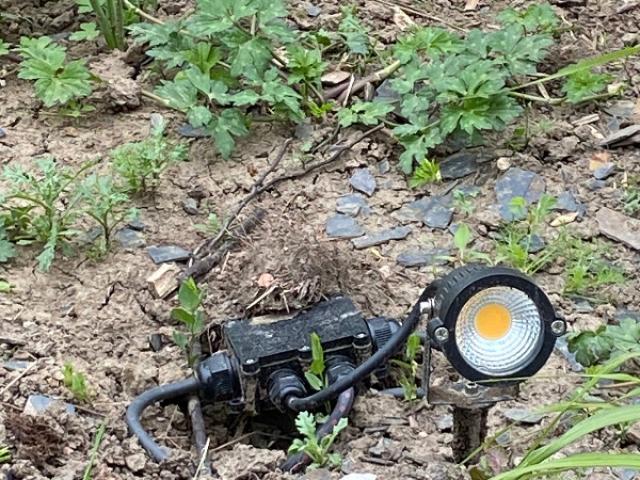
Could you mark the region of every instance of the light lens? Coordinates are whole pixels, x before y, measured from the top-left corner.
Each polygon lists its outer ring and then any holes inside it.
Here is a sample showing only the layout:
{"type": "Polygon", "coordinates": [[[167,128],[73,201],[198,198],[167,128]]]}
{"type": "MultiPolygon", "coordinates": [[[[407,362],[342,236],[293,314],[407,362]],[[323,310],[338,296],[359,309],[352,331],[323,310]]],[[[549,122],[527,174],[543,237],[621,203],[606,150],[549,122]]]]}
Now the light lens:
{"type": "Polygon", "coordinates": [[[543,341],[543,329],[539,311],[535,304],[527,294],[518,289],[510,287],[492,287],[481,291],[472,296],[461,309],[456,324],[456,343],[462,357],[471,367],[484,374],[497,377],[509,376],[517,372],[533,360],[540,351],[543,341]]]}

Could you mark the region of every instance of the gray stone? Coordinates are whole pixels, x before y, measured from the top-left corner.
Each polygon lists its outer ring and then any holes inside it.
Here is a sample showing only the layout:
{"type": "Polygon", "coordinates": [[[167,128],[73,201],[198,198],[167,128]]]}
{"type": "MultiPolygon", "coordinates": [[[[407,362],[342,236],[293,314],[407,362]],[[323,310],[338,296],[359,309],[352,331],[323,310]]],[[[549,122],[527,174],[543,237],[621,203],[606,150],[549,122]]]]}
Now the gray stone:
{"type": "Polygon", "coordinates": [[[599,142],[599,146],[608,147],[615,147],[628,145],[636,142],[636,137],[638,142],[640,139],[640,124],[632,125],[612,133],[606,138],[599,142]]]}
{"type": "Polygon", "coordinates": [[[143,453],[136,453],[125,457],[125,463],[128,469],[135,473],[143,471],[145,467],[147,462],[146,455],[143,453]]]}
{"type": "Polygon", "coordinates": [[[31,362],[20,360],[8,360],[2,364],[2,367],[6,369],[7,370],[26,370],[31,364],[31,362]]]}
{"type": "Polygon", "coordinates": [[[352,187],[356,190],[366,194],[367,196],[371,196],[374,192],[376,188],[376,181],[371,173],[368,168],[361,168],[356,170],[350,179],[350,183],[352,187]]]}
{"type": "Polygon", "coordinates": [[[620,480],[636,480],[637,478],[637,474],[638,474],[637,470],[629,469],[616,468],[612,470],[614,471],[617,476],[620,480]]]}
{"type": "Polygon", "coordinates": [[[526,248],[528,247],[528,252],[534,254],[539,252],[543,250],[546,245],[544,240],[540,236],[536,234],[529,235],[528,245],[525,237],[522,241],[521,245],[526,248]]]}
{"type": "Polygon", "coordinates": [[[614,316],[615,320],[620,321],[626,319],[631,319],[637,321],[635,322],[640,322],[640,311],[636,311],[625,309],[620,309],[615,312],[614,316]]]}
{"type": "Polygon", "coordinates": [[[583,372],[584,368],[576,359],[574,354],[570,352],[568,348],[568,344],[566,335],[561,337],[557,338],[555,346],[555,350],[559,352],[565,359],[569,365],[570,369],[574,372],[583,372]]]}
{"type": "Polygon", "coordinates": [[[336,208],[337,212],[355,217],[359,214],[367,215],[371,213],[371,210],[364,196],[356,193],[357,194],[352,194],[344,195],[338,198],[336,208]]]}
{"type": "Polygon", "coordinates": [[[188,197],[188,198],[182,200],[182,207],[185,212],[190,215],[196,215],[199,213],[198,204],[197,200],[193,198],[188,197]]]}
{"type": "Polygon", "coordinates": [[[587,313],[592,313],[594,310],[593,306],[588,301],[583,299],[580,299],[575,301],[575,311],[582,314],[587,313]]]}
{"type": "Polygon", "coordinates": [[[450,256],[450,252],[445,249],[434,249],[430,250],[408,250],[399,254],[396,260],[399,265],[406,267],[412,267],[435,266],[446,265],[448,262],[448,257],[450,256]]]}
{"type": "Polygon", "coordinates": [[[75,414],[76,410],[75,406],[71,404],[65,403],[60,400],[47,396],[38,394],[34,394],[29,396],[23,411],[24,415],[37,415],[42,413],[57,403],[62,403],[65,407],[65,411],[70,414],[75,414]]]}
{"type": "Polygon", "coordinates": [[[146,226],[139,218],[138,216],[127,222],[127,227],[128,227],[133,230],[138,231],[144,231],[146,227],[146,226]]]}
{"type": "Polygon", "coordinates": [[[519,168],[510,168],[496,183],[495,188],[500,214],[504,220],[511,221],[518,219],[511,208],[511,201],[515,198],[520,197],[524,198],[527,204],[531,204],[537,202],[542,196],[545,191],[545,183],[543,178],[534,172],[523,170],[519,168]]]}
{"type": "Polygon", "coordinates": [[[5,138],[6,136],[6,131],[2,128],[0,126],[0,139],[5,138]]]}
{"type": "Polygon", "coordinates": [[[353,239],[352,242],[356,249],[361,249],[383,244],[393,240],[401,240],[407,237],[412,231],[411,227],[407,226],[401,226],[374,233],[367,234],[361,237],[353,239]]]}
{"type": "Polygon", "coordinates": [[[534,425],[540,423],[543,417],[543,415],[521,408],[512,408],[504,412],[504,416],[508,419],[518,423],[534,425]]]}
{"type": "Polygon", "coordinates": [[[303,122],[296,125],[294,133],[295,138],[303,140],[309,139],[312,135],[314,130],[313,125],[307,122],[303,122]]]}
{"type": "Polygon", "coordinates": [[[347,215],[340,214],[336,214],[327,221],[326,226],[326,232],[329,237],[338,238],[355,238],[364,235],[364,230],[355,219],[347,215]]]}
{"type": "Polygon", "coordinates": [[[377,476],[375,474],[367,473],[352,473],[350,474],[345,476],[340,479],[341,480],[377,480],[377,476]]]}
{"type": "Polygon", "coordinates": [[[391,83],[389,79],[385,79],[378,87],[375,92],[374,101],[379,101],[391,103],[396,105],[396,109],[393,113],[400,114],[400,109],[401,95],[398,93],[391,87],[391,83]]]}
{"type": "Polygon", "coordinates": [[[182,124],[178,129],[178,133],[182,136],[188,138],[206,138],[209,136],[203,128],[195,128],[188,124],[182,124]]]}
{"type": "Polygon", "coordinates": [[[442,229],[446,229],[452,220],[454,210],[449,197],[425,197],[408,205],[408,207],[417,211],[417,218],[428,227],[442,229]]]}
{"type": "Polygon", "coordinates": [[[147,252],[153,261],[153,262],[157,264],[169,262],[179,262],[188,260],[191,256],[191,252],[181,247],[173,245],[159,246],[154,246],[147,247],[147,252]]]}
{"type": "Polygon", "coordinates": [[[94,242],[103,235],[103,228],[99,226],[94,226],[84,233],[84,234],[81,238],[81,242],[88,244],[92,244],[94,242]]]}
{"type": "Polygon", "coordinates": [[[149,345],[154,352],[158,352],[163,349],[164,343],[162,337],[163,336],[157,333],[154,333],[149,336],[149,345]]]}
{"type": "Polygon", "coordinates": [[[130,228],[123,228],[118,231],[115,236],[116,240],[120,243],[122,247],[128,250],[132,250],[144,247],[146,243],[144,238],[141,233],[137,231],[130,228]]]}
{"type": "Polygon", "coordinates": [[[443,180],[452,180],[462,178],[476,172],[479,165],[478,161],[488,158],[477,152],[471,151],[460,151],[444,159],[440,163],[440,172],[443,180]]]}
{"type": "Polygon", "coordinates": [[[606,182],[602,180],[593,179],[589,179],[586,183],[585,185],[589,190],[594,191],[604,188],[606,186],[606,182]]]}
{"type": "Polygon", "coordinates": [[[313,17],[317,17],[322,13],[321,8],[317,6],[312,4],[308,4],[306,8],[306,9],[308,16],[313,17]]]}
{"type": "Polygon", "coordinates": [[[579,201],[575,197],[571,192],[566,191],[558,195],[554,209],[558,211],[573,212],[578,212],[581,217],[586,213],[586,209],[584,205],[579,201]]]}
{"type": "Polygon", "coordinates": [[[378,172],[383,175],[389,172],[391,168],[388,160],[382,160],[382,161],[378,163],[378,172]]]}
{"type": "Polygon", "coordinates": [[[446,414],[438,418],[434,421],[438,430],[442,432],[451,431],[453,427],[453,414],[446,414]]]}
{"type": "Polygon", "coordinates": [[[623,214],[605,207],[603,207],[597,212],[596,217],[600,233],[612,239],[622,243],[635,250],[640,250],[640,220],[629,217],[623,214]]]}
{"type": "Polygon", "coordinates": [[[608,163],[601,166],[596,169],[593,173],[594,178],[598,180],[604,180],[608,178],[615,173],[616,169],[616,165],[612,163],[608,163]]]}

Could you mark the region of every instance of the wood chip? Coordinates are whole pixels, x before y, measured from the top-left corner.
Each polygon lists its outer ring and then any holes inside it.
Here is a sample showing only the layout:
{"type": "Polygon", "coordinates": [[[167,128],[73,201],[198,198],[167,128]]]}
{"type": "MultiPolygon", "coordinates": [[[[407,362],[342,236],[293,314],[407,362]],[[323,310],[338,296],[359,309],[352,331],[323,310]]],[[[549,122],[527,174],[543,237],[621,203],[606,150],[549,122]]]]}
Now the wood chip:
{"type": "Polygon", "coordinates": [[[596,217],[599,227],[600,233],[612,239],[620,242],[636,250],[640,250],[640,221],[608,208],[604,207],[597,212],[596,217]]]}
{"type": "Polygon", "coordinates": [[[336,85],[341,83],[349,79],[352,73],[343,71],[337,70],[325,74],[321,78],[322,83],[330,85],[336,85]]]}
{"type": "Polygon", "coordinates": [[[177,288],[178,284],[178,279],[181,269],[176,265],[172,263],[165,263],[150,275],[146,279],[149,289],[156,298],[164,298],[177,288]]]}
{"type": "Polygon", "coordinates": [[[479,3],[479,0],[467,0],[466,4],[464,8],[464,11],[472,11],[476,9],[479,3]]]}
{"type": "Polygon", "coordinates": [[[393,8],[393,20],[396,26],[402,31],[404,31],[415,26],[416,24],[411,17],[408,16],[399,6],[395,5],[393,8]]]}
{"type": "Polygon", "coordinates": [[[594,114],[587,115],[573,122],[574,127],[575,126],[582,126],[594,123],[600,120],[600,115],[596,113],[594,114]]]}
{"type": "Polygon", "coordinates": [[[636,124],[622,129],[615,132],[611,134],[602,140],[599,144],[601,146],[613,147],[620,146],[626,141],[632,139],[635,143],[635,139],[640,133],[640,124],[636,124]]]}
{"type": "Polygon", "coordinates": [[[561,226],[566,225],[575,221],[578,215],[578,212],[571,212],[564,214],[560,215],[553,220],[550,224],[553,227],[557,227],[561,226]]]}

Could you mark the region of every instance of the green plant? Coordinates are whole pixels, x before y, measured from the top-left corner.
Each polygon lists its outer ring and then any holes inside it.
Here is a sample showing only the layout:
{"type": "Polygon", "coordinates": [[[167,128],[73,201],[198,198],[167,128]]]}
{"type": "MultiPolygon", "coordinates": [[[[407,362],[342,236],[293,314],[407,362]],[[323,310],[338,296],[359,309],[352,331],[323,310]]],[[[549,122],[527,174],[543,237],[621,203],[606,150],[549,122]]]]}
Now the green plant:
{"type": "Polygon", "coordinates": [[[468,193],[461,190],[455,190],[453,193],[453,200],[454,208],[464,215],[468,216],[472,214],[475,210],[475,204],[471,199],[477,197],[479,192],[468,193]]]}
{"type": "Polygon", "coordinates": [[[0,279],[0,293],[10,293],[13,288],[13,285],[8,281],[1,278],[0,279]]]}
{"type": "Polygon", "coordinates": [[[624,193],[623,200],[623,206],[625,213],[633,216],[637,215],[640,211],[640,187],[636,186],[626,188],[624,193]]]}
{"type": "Polygon", "coordinates": [[[106,430],[107,424],[106,420],[101,423],[96,432],[91,449],[89,461],[86,466],[83,475],[82,480],[92,480],[92,471],[96,461],[98,452],[103,440],[106,430]]]}
{"type": "Polygon", "coordinates": [[[81,189],[81,194],[83,198],[83,211],[90,217],[97,222],[102,230],[102,244],[99,249],[104,252],[109,250],[111,238],[114,229],[127,218],[133,218],[136,213],[135,209],[126,208],[129,198],[127,194],[119,190],[114,184],[111,176],[100,176],[96,174],[92,174],[83,183],[81,189]]]}
{"type": "Polygon", "coordinates": [[[555,205],[555,199],[545,193],[536,204],[528,207],[525,199],[521,197],[515,197],[510,203],[510,213],[515,220],[505,225],[502,229],[497,240],[496,247],[497,256],[512,266],[526,273],[535,273],[550,263],[557,255],[562,241],[556,241],[542,249],[542,251],[536,254],[531,253],[532,242],[536,237],[541,238],[541,228],[555,205]]]}
{"type": "Polygon", "coordinates": [[[603,325],[594,331],[588,330],[570,334],[568,341],[568,347],[570,352],[574,353],[578,362],[587,367],[603,363],[613,358],[629,352],[640,353],[640,324],[631,318],[621,319],[618,325],[603,325]]]}
{"type": "Polygon", "coordinates": [[[207,219],[207,223],[203,224],[197,224],[196,227],[201,232],[211,235],[217,235],[222,227],[219,217],[216,213],[213,212],[208,215],[207,219]]]}
{"type": "MultiPolygon", "coordinates": [[[[624,432],[626,427],[640,420],[640,406],[633,404],[628,404],[640,391],[637,386],[640,380],[636,375],[625,373],[615,373],[620,368],[639,358],[640,352],[636,351],[614,357],[606,363],[588,368],[584,384],[574,391],[568,401],[558,403],[544,410],[558,413],[538,432],[520,461],[512,468],[502,472],[484,471],[474,468],[471,476],[476,479],[511,480],[557,475],[562,472],[601,467],[624,467],[640,469],[640,454],[594,452],[572,453],[565,454],[564,450],[592,434],[611,427],[616,427],[624,432]],[[634,386],[630,391],[616,396],[608,401],[584,401],[587,396],[594,398],[592,393],[595,386],[603,380],[623,383],[634,386]],[[569,425],[568,430],[563,424],[560,434],[555,434],[562,420],[569,425]]],[[[482,448],[486,448],[495,441],[495,437],[488,440],[482,448]]]]}
{"type": "Polygon", "coordinates": [[[350,54],[366,56],[369,52],[370,48],[369,32],[360,21],[356,14],[356,8],[352,6],[346,6],[341,9],[342,18],[338,28],[338,32],[347,47],[350,54]]]}
{"type": "Polygon", "coordinates": [[[287,65],[289,71],[288,80],[288,84],[300,84],[301,92],[304,98],[308,101],[309,89],[317,89],[321,88],[320,79],[328,64],[322,61],[322,53],[319,48],[309,49],[304,48],[298,45],[291,45],[288,50],[289,56],[289,61],[287,65]]]}
{"type": "Polygon", "coordinates": [[[500,259],[492,259],[490,255],[476,250],[469,247],[473,241],[473,233],[470,227],[465,223],[461,223],[457,225],[454,235],[454,245],[457,250],[457,256],[449,258],[450,261],[459,263],[462,265],[469,262],[479,262],[491,265],[498,264],[500,259]]]}
{"type": "Polygon", "coordinates": [[[408,337],[402,359],[392,359],[392,363],[398,367],[400,371],[400,378],[399,382],[403,390],[404,398],[407,401],[411,401],[417,398],[416,376],[418,371],[418,367],[417,356],[421,349],[421,342],[420,338],[417,334],[413,334],[408,337]]]}
{"type": "Polygon", "coordinates": [[[62,370],[63,376],[63,382],[76,400],[83,402],[89,399],[89,395],[85,377],[83,373],[76,371],[71,363],[66,362],[62,370]]]}
{"type": "Polygon", "coordinates": [[[409,181],[409,186],[412,188],[417,188],[429,183],[439,182],[441,178],[440,166],[436,160],[430,160],[425,158],[420,163],[418,167],[417,167],[409,181]]]}
{"type": "Polygon", "coordinates": [[[333,428],[331,433],[318,440],[316,432],[316,418],[309,412],[304,411],[299,413],[295,421],[298,432],[304,437],[301,439],[295,439],[288,450],[290,454],[303,453],[310,457],[312,461],[310,468],[316,468],[328,465],[333,466],[339,466],[342,460],[340,454],[329,452],[339,433],[347,427],[349,421],[345,418],[341,418],[333,428]]]}
{"type": "Polygon", "coordinates": [[[575,73],[567,77],[567,80],[563,86],[563,92],[565,93],[567,101],[571,103],[579,103],[589,99],[595,95],[600,93],[605,90],[612,78],[609,74],[598,74],[587,70],[575,73]]]}
{"type": "Polygon", "coordinates": [[[89,95],[92,91],[91,75],[85,65],[84,60],[66,61],[66,52],[65,48],[53,43],[49,37],[44,36],[37,38],[29,38],[23,37],[20,42],[19,52],[22,57],[18,77],[22,79],[33,80],[36,94],[42,101],[46,107],[64,107],[70,112],[80,113],[92,109],[88,106],[84,106],[79,103],[80,99],[89,95]]]}
{"type": "Polygon", "coordinates": [[[4,463],[8,463],[11,459],[11,455],[8,447],[1,445],[0,446],[0,464],[4,463]]]}
{"type": "Polygon", "coordinates": [[[281,1],[261,0],[199,0],[193,14],[178,21],[170,21],[159,24],[140,23],[131,26],[130,31],[138,43],[148,43],[150,47],[147,54],[157,60],[162,68],[174,77],[156,89],[155,93],[170,107],[185,113],[192,127],[201,128],[214,139],[216,148],[225,159],[234,151],[236,137],[247,135],[252,113],[246,111],[249,106],[253,112],[264,110],[276,117],[287,120],[300,121],[305,116],[300,104],[302,97],[295,88],[302,90],[312,86],[315,75],[323,68],[317,53],[305,53],[299,44],[297,50],[291,46],[299,43],[299,37],[290,30],[284,20],[288,12],[281,1]],[[290,47],[297,59],[291,64],[301,82],[290,85],[286,72],[288,63],[276,52],[283,47],[290,47]]]}
{"type": "Polygon", "coordinates": [[[204,312],[201,307],[203,297],[203,293],[193,278],[189,278],[181,283],[178,292],[179,307],[172,309],[171,314],[172,318],[184,324],[187,328],[187,335],[177,330],[173,331],[173,337],[174,341],[187,355],[189,366],[196,360],[192,349],[202,333],[204,329],[204,312]]]}
{"type": "Polygon", "coordinates": [[[133,142],[124,144],[111,151],[111,157],[114,169],[126,182],[128,192],[137,193],[155,188],[163,171],[173,164],[186,159],[187,155],[187,146],[183,143],[172,144],[166,138],[164,134],[165,123],[161,123],[153,127],[148,137],[140,142],[133,142]]]}
{"type": "Polygon", "coordinates": [[[325,368],[324,353],[320,338],[314,331],[310,336],[312,361],[305,373],[305,378],[311,387],[315,390],[319,391],[326,387],[327,381],[325,373],[325,368]]]}
{"type": "MultiPolygon", "coordinates": [[[[5,227],[0,216],[0,263],[4,263],[15,257],[17,254],[14,244],[8,239],[7,232],[5,231],[5,227]]],[[[0,198],[0,204],[1,202],[2,198],[0,198]]]]}
{"type": "Polygon", "coordinates": [[[394,110],[394,106],[390,103],[376,102],[363,102],[358,100],[348,108],[343,108],[338,111],[338,119],[341,127],[347,127],[357,123],[368,125],[377,125],[386,115],[394,110]]]}
{"type": "MultiPolygon", "coordinates": [[[[88,2],[91,11],[95,14],[98,27],[107,45],[111,49],[125,50],[126,46],[125,35],[125,12],[123,0],[89,0],[87,1],[82,1],[79,10],[86,13],[88,2]]],[[[80,27],[85,31],[96,31],[95,25],[88,27],[89,24],[84,24],[80,27]]]]}
{"type": "MultiPolygon", "coordinates": [[[[80,189],[80,181],[86,171],[95,165],[89,161],[75,171],[57,165],[52,157],[44,157],[35,161],[40,171],[38,175],[26,171],[17,165],[10,165],[4,169],[3,178],[9,183],[7,195],[0,206],[0,219],[4,225],[6,242],[6,234],[11,242],[22,245],[36,242],[44,246],[38,258],[39,269],[48,271],[56,254],[58,246],[67,247],[67,241],[78,233],[72,228],[81,211],[77,204],[81,200],[80,189]]],[[[5,255],[8,250],[4,242],[5,255]]]]}
{"type": "Polygon", "coordinates": [[[0,56],[7,55],[10,51],[10,44],[1,39],[0,40],[0,56]]]}
{"type": "Polygon", "coordinates": [[[624,274],[620,269],[603,258],[604,248],[598,243],[590,243],[575,239],[569,244],[567,259],[565,292],[569,294],[582,295],[593,295],[601,299],[606,292],[603,287],[618,284],[625,280],[624,274]]]}

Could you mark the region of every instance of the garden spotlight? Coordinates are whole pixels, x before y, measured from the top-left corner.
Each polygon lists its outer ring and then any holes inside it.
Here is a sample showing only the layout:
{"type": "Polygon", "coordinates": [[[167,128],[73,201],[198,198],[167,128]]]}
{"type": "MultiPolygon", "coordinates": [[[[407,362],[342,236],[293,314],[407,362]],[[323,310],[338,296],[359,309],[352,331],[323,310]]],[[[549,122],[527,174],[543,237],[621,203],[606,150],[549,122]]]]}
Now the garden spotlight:
{"type": "Polygon", "coordinates": [[[546,294],[529,278],[516,270],[500,267],[467,266],[455,270],[437,282],[434,317],[428,322],[428,334],[435,347],[443,352],[453,367],[466,379],[473,382],[483,382],[498,381],[504,383],[521,381],[535,374],[546,362],[554,347],[556,338],[566,331],[565,322],[557,316],[546,294]]]}

